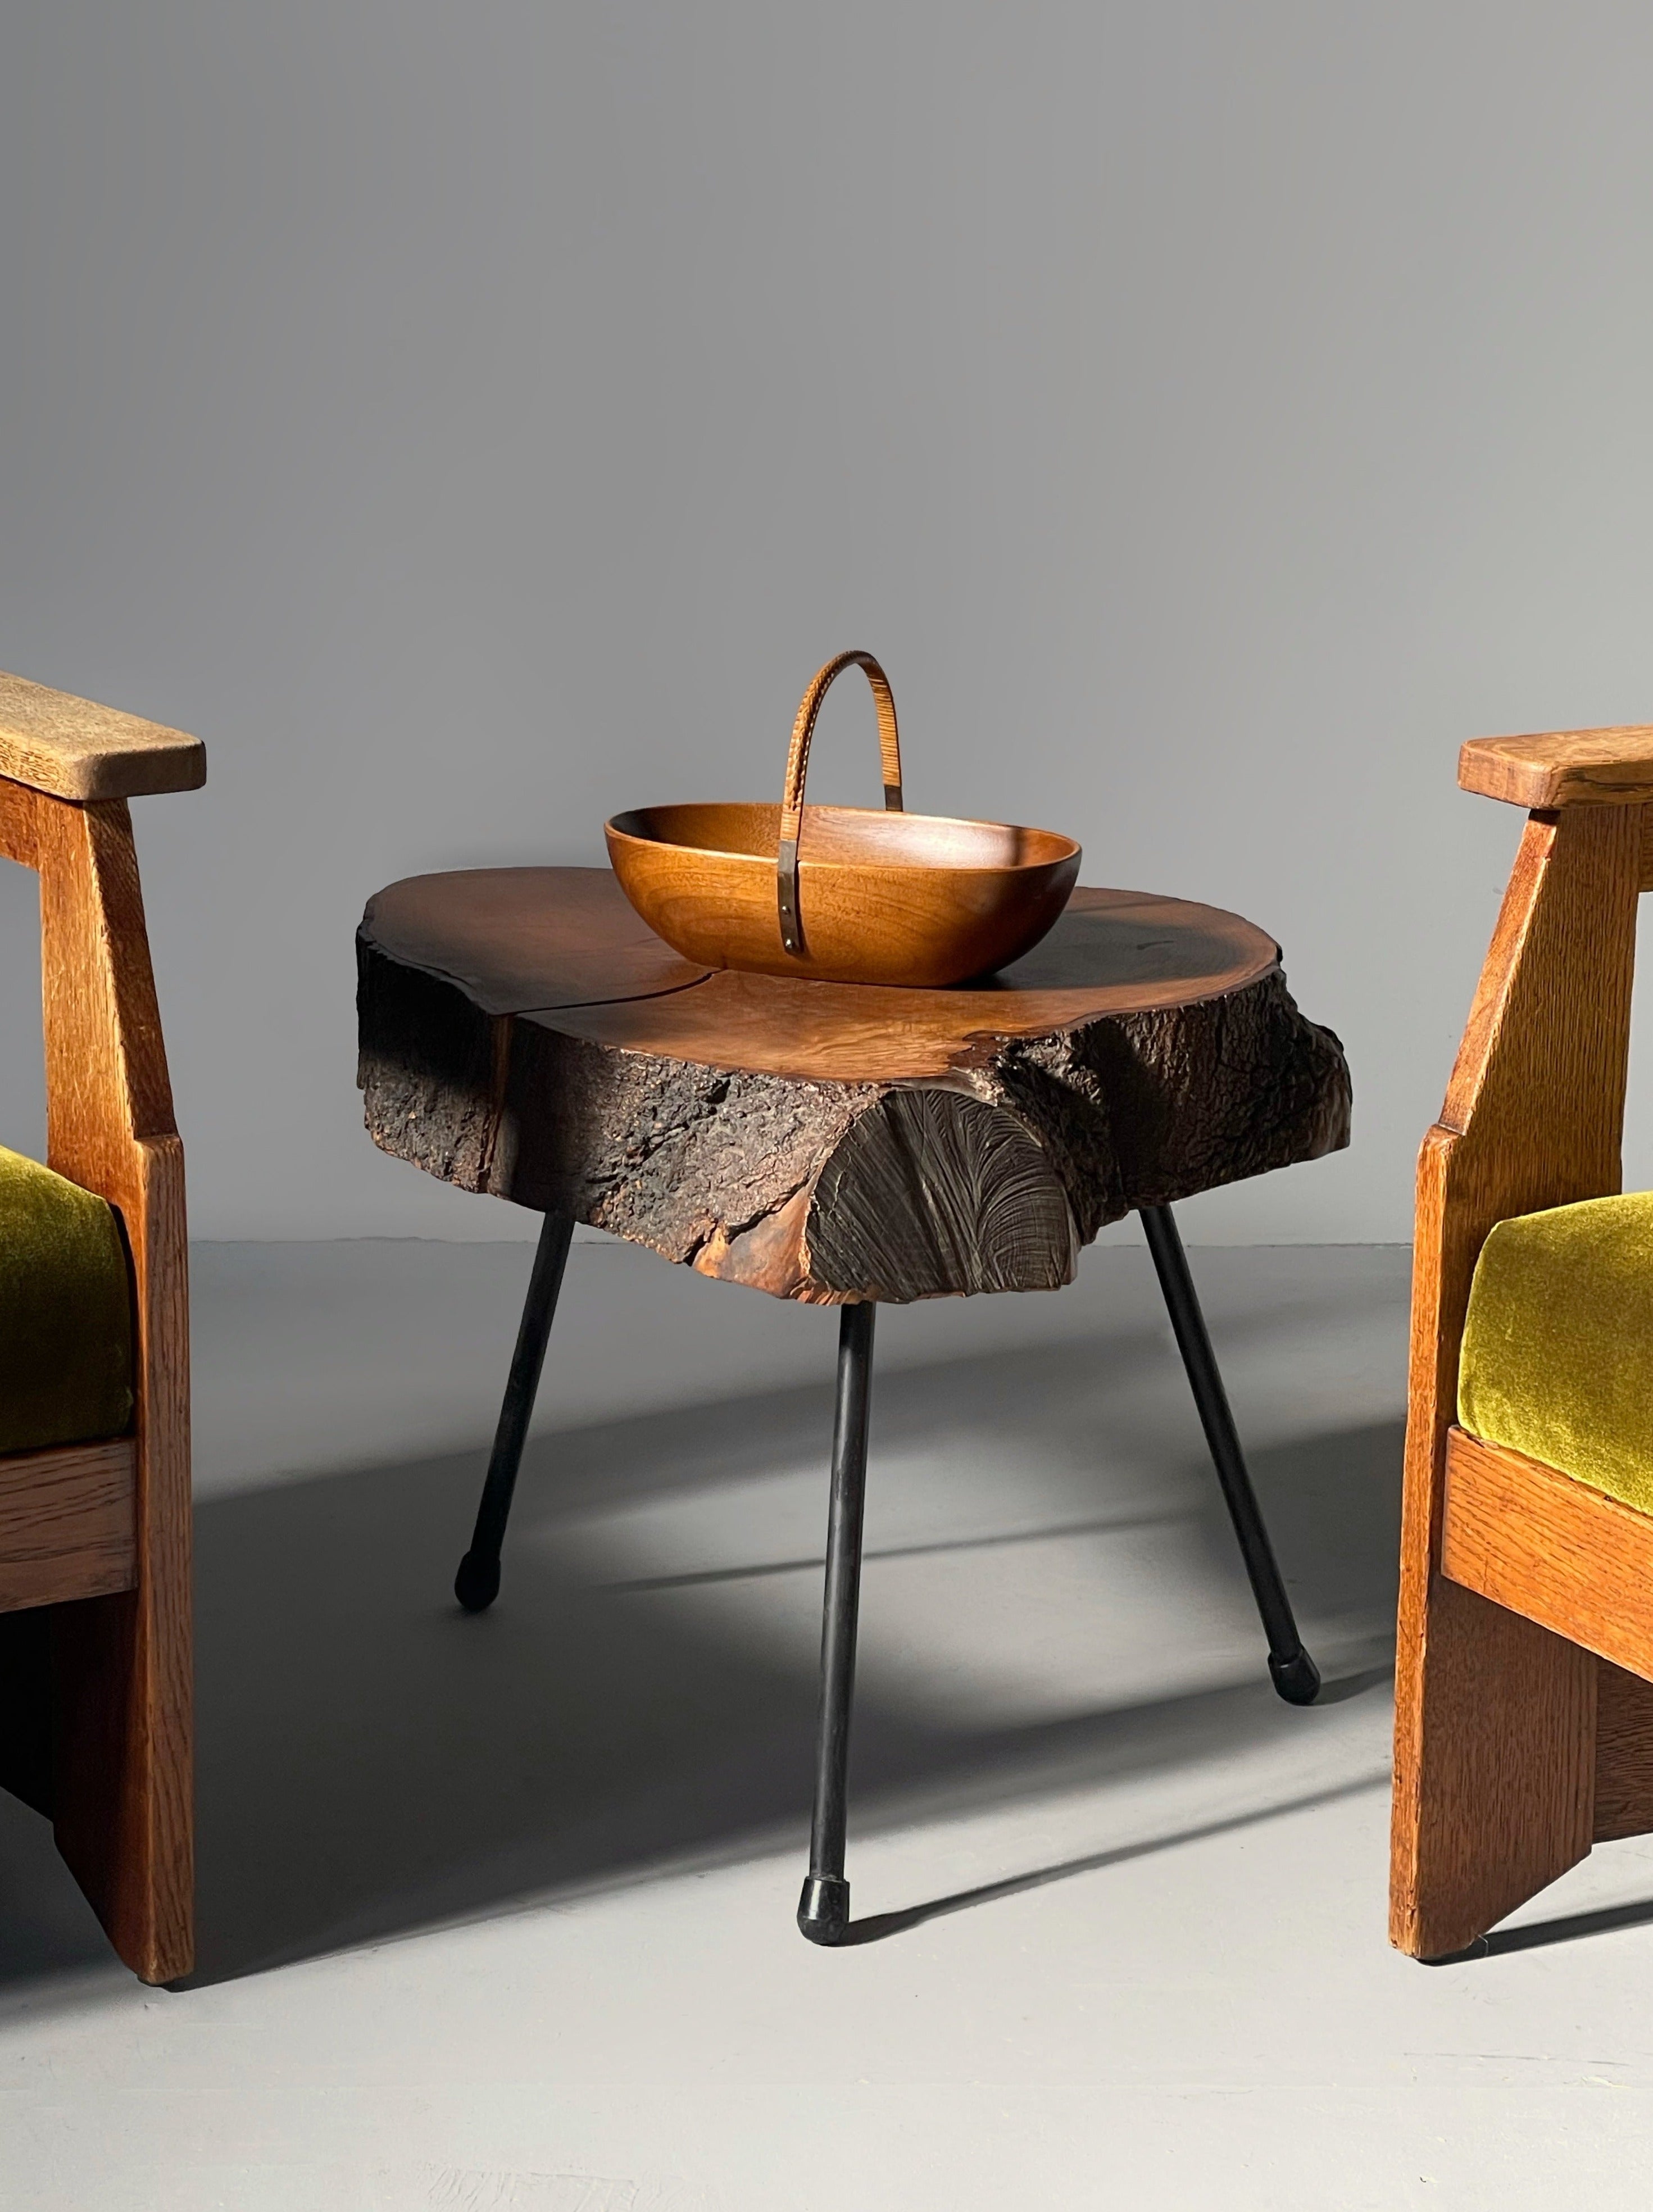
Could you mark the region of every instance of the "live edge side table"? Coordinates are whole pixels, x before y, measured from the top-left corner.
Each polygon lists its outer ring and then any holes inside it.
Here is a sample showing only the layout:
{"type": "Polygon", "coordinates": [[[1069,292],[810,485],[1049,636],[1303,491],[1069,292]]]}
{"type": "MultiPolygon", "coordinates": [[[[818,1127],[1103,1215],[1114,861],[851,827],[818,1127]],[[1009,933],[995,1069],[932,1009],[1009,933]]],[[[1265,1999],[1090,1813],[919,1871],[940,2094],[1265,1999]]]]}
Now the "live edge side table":
{"type": "Polygon", "coordinates": [[[984,982],[933,992],[809,981],[692,967],[646,929],[606,870],[527,867],[434,874],[395,884],[370,900],[358,938],[360,1071],[368,1128],[379,1146],[447,1182],[539,1210],[544,1219],[473,1538],[455,1583],[460,1604],[480,1612],[496,1596],[506,1519],[574,1224],[591,1224],[726,1282],[842,1309],[830,1508],[814,1822],[799,1925],[816,1942],[841,1942],[849,1924],[844,1860],[846,1796],[874,1316],[879,1302],[1061,1286],[1102,1224],[1139,1213],[1267,1638],[1269,1673],[1283,1698],[1310,1704],[1321,1679],[1301,1640],[1251,1484],[1170,1207],[1178,1199],[1335,1150],[1347,1142],[1352,1090],[1339,1040],[1297,1012],[1270,938],[1237,915],[1179,899],[1081,888],[1050,936],[1016,965],[984,982]]]}

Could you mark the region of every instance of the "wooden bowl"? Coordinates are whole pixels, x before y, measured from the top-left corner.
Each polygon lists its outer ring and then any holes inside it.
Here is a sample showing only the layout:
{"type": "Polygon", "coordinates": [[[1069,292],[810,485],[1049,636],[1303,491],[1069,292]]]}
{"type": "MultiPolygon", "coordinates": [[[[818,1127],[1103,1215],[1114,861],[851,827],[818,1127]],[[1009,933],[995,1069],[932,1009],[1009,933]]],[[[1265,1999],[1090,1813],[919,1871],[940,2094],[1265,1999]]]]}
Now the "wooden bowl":
{"type": "Polygon", "coordinates": [[[1080,848],[1070,839],[1042,830],[945,817],[811,805],[804,810],[799,902],[805,930],[803,953],[786,951],[778,921],[777,862],[781,810],[776,805],[706,803],[653,807],[619,814],[605,826],[610,860],[628,898],[654,932],[686,958],[703,965],[844,981],[937,988],[982,975],[1012,962],[1042,939],[1063,910],[1078,874],[1080,848]]]}
{"type": "Polygon", "coordinates": [[[605,826],[611,862],[628,899],[655,933],[686,958],[702,965],[831,981],[939,988],[1006,967],[1040,941],[1062,912],[1078,875],[1081,848],[1070,838],[1039,829],[905,813],[902,808],[898,737],[889,683],[870,654],[842,654],[819,672],[798,712],[782,804],[701,803],[644,808],[617,815],[605,826]],[[823,696],[836,674],[853,664],[866,670],[878,709],[886,811],[803,805],[810,739],[823,696]]]}

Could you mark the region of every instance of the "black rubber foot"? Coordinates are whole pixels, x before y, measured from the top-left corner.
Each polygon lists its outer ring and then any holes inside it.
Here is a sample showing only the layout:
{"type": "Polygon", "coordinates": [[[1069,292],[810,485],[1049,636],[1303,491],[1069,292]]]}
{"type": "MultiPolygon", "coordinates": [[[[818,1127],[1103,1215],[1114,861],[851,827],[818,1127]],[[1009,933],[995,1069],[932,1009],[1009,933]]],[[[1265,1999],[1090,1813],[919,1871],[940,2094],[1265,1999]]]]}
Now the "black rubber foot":
{"type": "Polygon", "coordinates": [[[501,1581],[501,1566],[498,1556],[479,1556],[473,1551],[467,1551],[461,1561],[454,1582],[454,1594],[463,1609],[474,1613],[487,1610],[497,1595],[501,1581]]]}
{"type": "Polygon", "coordinates": [[[849,1924],[849,1885],[846,1880],[810,1875],[805,1881],[796,1917],[800,1931],[809,1941],[823,1946],[834,1946],[842,1942],[849,1924]]]}
{"type": "Polygon", "coordinates": [[[1278,1694],[1286,1702],[1304,1707],[1315,1703],[1322,1684],[1318,1668],[1306,1650],[1301,1649],[1291,1658],[1281,1660],[1271,1653],[1268,1661],[1269,1671],[1278,1694]]]}

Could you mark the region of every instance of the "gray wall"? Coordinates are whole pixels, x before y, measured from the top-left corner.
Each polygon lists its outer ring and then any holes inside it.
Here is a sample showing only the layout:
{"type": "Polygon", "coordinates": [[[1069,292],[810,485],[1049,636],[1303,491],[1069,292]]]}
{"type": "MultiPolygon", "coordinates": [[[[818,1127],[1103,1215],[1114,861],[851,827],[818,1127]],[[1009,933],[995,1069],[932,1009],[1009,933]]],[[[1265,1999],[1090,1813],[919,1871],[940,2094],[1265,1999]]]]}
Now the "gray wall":
{"type": "MultiPolygon", "coordinates": [[[[352,1087],[351,932],[366,893],[398,874],[451,865],[599,858],[602,817],[648,799],[774,791],[796,696],[819,658],[853,641],[885,656],[903,713],[913,804],[1069,827],[1085,842],[1088,878],[1170,889],[1243,909],[1282,938],[1299,1001],[1346,1037],[1359,1097],[1353,1153],[1191,1206],[1189,1235],[1234,1241],[1405,1237],[1415,1140],[1436,1109],[1518,817],[1454,792],[1455,749],[1472,733],[1653,716],[1652,15],[1644,5],[966,4],[431,5],[431,0],[11,0],[0,47],[0,665],[200,732],[211,749],[206,793],[142,804],[138,825],[198,1231],[206,1235],[520,1234],[524,1217],[435,1188],[367,1146],[352,1087]]],[[[848,698],[823,728],[817,796],[870,793],[875,759],[865,701],[848,698]]],[[[5,1035],[19,1035],[27,885],[6,872],[5,1035]]],[[[0,1133],[29,1140],[34,1075],[14,1053],[0,1078],[0,1133]]]]}

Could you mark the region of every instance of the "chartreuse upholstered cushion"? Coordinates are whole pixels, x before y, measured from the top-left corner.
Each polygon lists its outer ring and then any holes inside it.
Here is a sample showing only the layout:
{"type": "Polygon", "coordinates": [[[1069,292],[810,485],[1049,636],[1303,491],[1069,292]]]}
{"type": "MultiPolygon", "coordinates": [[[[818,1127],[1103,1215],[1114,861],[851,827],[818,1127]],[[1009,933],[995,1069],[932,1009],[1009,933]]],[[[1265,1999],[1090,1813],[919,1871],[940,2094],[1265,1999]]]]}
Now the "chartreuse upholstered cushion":
{"type": "Polygon", "coordinates": [[[117,1219],[108,1204],[34,1162],[0,1147],[0,1454],[116,1436],[129,1428],[131,1417],[132,1327],[127,1261],[117,1219]]]}
{"type": "Polygon", "coordinates": [[[1653,1513],[1653,1191],[1579,1203],[1504,1221],[1494,1226],[1482,1249],[1473,1282],[1460,1364],[1459,1423],[1479,1438],[1512,1448],[1646,1512],[1653,1513]]]}

